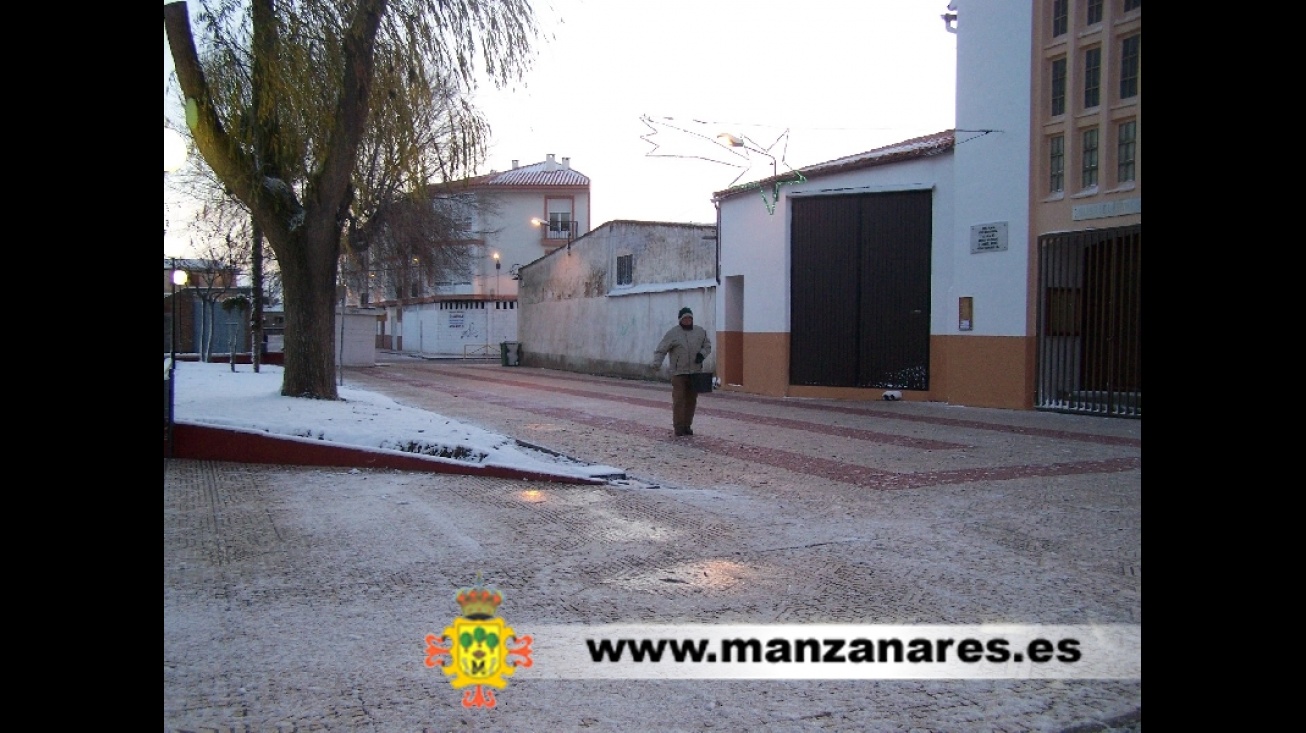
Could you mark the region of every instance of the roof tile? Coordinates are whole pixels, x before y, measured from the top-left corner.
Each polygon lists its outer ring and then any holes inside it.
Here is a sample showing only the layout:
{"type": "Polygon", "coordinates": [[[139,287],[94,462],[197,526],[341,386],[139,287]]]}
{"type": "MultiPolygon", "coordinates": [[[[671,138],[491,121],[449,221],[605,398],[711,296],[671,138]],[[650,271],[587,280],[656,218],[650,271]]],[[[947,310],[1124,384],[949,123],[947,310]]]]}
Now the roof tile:
{"type": "MultiPolygon", "coordinates": [[[[798,169],[797,172],[808,178],[873,167],[901,161],[930,156],[949,151],[955,146],[955,130],[948,130],[910,139],[887,146],[798,169]]],[[[772,176],[753,183],[738,185],[715,193],[713,198],[720,199],[754,191],[758,186],[782,181],[791,176],[793,172],[772,176]]]]}

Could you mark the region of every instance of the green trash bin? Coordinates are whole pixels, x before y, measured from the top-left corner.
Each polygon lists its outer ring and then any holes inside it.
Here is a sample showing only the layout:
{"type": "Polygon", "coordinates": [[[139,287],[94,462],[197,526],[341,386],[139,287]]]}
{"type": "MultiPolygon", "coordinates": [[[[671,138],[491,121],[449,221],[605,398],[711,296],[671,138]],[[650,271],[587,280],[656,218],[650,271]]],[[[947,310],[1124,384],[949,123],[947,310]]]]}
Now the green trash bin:
{"type": "Polygon", "coordinates": [[[501,362],[502,366],[519,366],[520,362],[520,342],[510,341],[501,342],[501,362]]]}

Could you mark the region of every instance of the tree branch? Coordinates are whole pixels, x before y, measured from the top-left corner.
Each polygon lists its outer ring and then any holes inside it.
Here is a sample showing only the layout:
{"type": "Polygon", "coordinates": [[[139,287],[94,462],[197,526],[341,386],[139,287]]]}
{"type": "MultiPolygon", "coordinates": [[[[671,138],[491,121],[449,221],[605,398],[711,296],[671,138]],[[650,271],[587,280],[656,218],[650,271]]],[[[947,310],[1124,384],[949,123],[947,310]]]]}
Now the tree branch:
{"type": "MultiPolygon", "coordinates": [[[[374,77],[376,37],[388,0],[362,0],[344,38],[343,48],[345,63],[341,90],[337,105],[336,121],[322,163],[311,179],[310,190],[317,210],[308,224],[310,228],[339,231],[352,199],[351,178],[355,169],[357,152],[365,131],[374,77]]],[[[310,241],[317,241],[310,230],[310,241]]]]}
{"type": "Polygon", "coordinates": [[[198,149],[214,173],[229,187],[234,195],[253,209],[255,197],[253,181],[254,163],[240,148],[237,142],[224,128],[217,113],[198,55],[191,29],[187,2],[176,2],[163,5],[165,27],[167,33],[170,52],[186,104],[186,121],[198,149]]]}

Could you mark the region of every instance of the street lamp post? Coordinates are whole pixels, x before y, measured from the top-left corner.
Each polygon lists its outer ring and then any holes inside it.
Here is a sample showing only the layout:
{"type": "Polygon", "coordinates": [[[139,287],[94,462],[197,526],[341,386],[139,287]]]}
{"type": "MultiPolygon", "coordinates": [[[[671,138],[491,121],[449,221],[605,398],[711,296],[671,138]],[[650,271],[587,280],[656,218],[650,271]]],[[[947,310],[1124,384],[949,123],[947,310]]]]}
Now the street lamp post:
{"type": "MultiPolygon", "coordinates": [[[[166,438],[169,459],[174,456],[175,394],[175,375],[177,328],[176,286],[186,284],[186,272],[179,272],[176,267],[176,257],[170,259],[170,329],[169,340],[170,356],[166,380],[166,409],[167,415],[166,438]]],[[[185,141],[177,131],[164,126],[164,175],[178,170],[186,161],[187,153],[185,141]]],[[[165,218],[165,241],[167,231],[165,218]]]]}
{"type": "Polygon", "coordinates": [[[170,459],[174,453],[175,397],[175,384],[176,360],[178,332],[178,313],[176,295],[176,291],[178,284],[184,286],[188,280],[186,271],[177,269],[175,256],[171,259],[170,288],[170,356],[167,381],[168,385],[168,433],[167,438],[169,455],[170,459]]]}
{"type": "MultiPolygon", "coordinates": [[[[499,294],[500,283],[499,278],[501,266],[500,255],[498,252],[494,252],[492,256],[495,264],[496,274],[495,288],[493,293],[495,300],[496,307],[499,294]]],[[[489,331],[493,321],[489,319],[487,327],[487,349],[488,347],[489,331]]]]}

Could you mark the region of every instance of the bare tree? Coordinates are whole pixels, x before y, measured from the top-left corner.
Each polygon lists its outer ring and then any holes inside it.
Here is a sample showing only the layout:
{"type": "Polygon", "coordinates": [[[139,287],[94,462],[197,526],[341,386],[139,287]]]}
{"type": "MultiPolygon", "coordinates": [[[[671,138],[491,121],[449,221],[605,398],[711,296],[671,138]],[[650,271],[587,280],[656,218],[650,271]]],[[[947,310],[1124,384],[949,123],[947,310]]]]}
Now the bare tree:
{"type": "MultiPolygon", "coordinates": [[[[342,236],[359,192],[360,159],[369,127],[382,113],[397,116],[396,129],[415,127],[421,118],[410,115],[443,88],[469,93],[481,77],[500,83],[522,78],[536,33],[529,0],[249,0],[201,0],[196,19],[206,53],[201,57],[186,2],[164,5],[165,26],[194,144],[227,193],[245,206],[277,259],[285,292],[286,342],[283,395],[336,399],[333,320],[342,236]]],[[[486,144],[485,128],[472,117],[445,112],[455,131],[439,154],[451,181],[473,172],[486,144]]],[[[408,187],[412,191],[430,183],[427,179],[408,187]]]]}
{"type": "Polygon", "coordinates": [[[488,122],[463,99],[458,88],[438,78],[433,85],[403,65],[390,60],[377,64],[380,88],[407,90],[377,97],[368,136],[362,142],[355,178],[357,193],[344,239],[346,283],[362,304],[369,300],[378,279],[384,282],[394,273],[403,275],[405,296],[410,282],[460,278],[471,266],[468,197],[457,197],[450,181],[484,163],[484,148],[459,144],[462,134],[485,140],[489,134],[488,122]]]}
{"type": "Polygon", "coordinates": [[[457,185],[432,185],[379,206],[364,225],[349,231],[345,240],[348,252],[344,271],[347,285],[360,305],[379,295],[383,299],[412,297],[424,293],[427,284],[470,282],[486,232],[474,228],[475,222],[491,220],[498,210],[497,202],[491,197],[476,195],[457,185]]]}
{"type": "Polygon", "coordinates": [[[238,287],[238,279],[248,262],[248,249],[242,240],[229,235],[224,239],[205,238],[204,245],[199,248],[199,259],[188,261],[187,272],[193,282],[191,288],[200,303],[200,330],[198,348],[201,361],[208,362],[212,356],[213,341],[216,330],[217,306],[229,292],[238,287]]]}
{"type": "Polygon", "coordinates": [[[266,256],[266,244],[246,208],[240,201],[228,195],[210,169],[200,166],[191,166],[173,174],[170,182],[197,205],[190,212],[188,228],[192,233],[192,249],[213,247],[209,241],[222,243],[218,250],[237,249],[236,255],[241,262],[248,262],[250,277],[249,331],[253,370],[259,372],[262,353],[263,312],[266,305],[278,305],[281,301],[280,275],[275,260],[266,256]]]}
{"type": "MultiPolygon", "coordinates": [[[[222,308],[224,312],[230,313],[235,312],[238,317],[243,317],[250,306],[250,299],[242,294],[222,300],[222,308]]],[[[235,372],[236,357],[239,329],[231,329],[229,341],[229,364],[231,372],[235,372]]]]}

